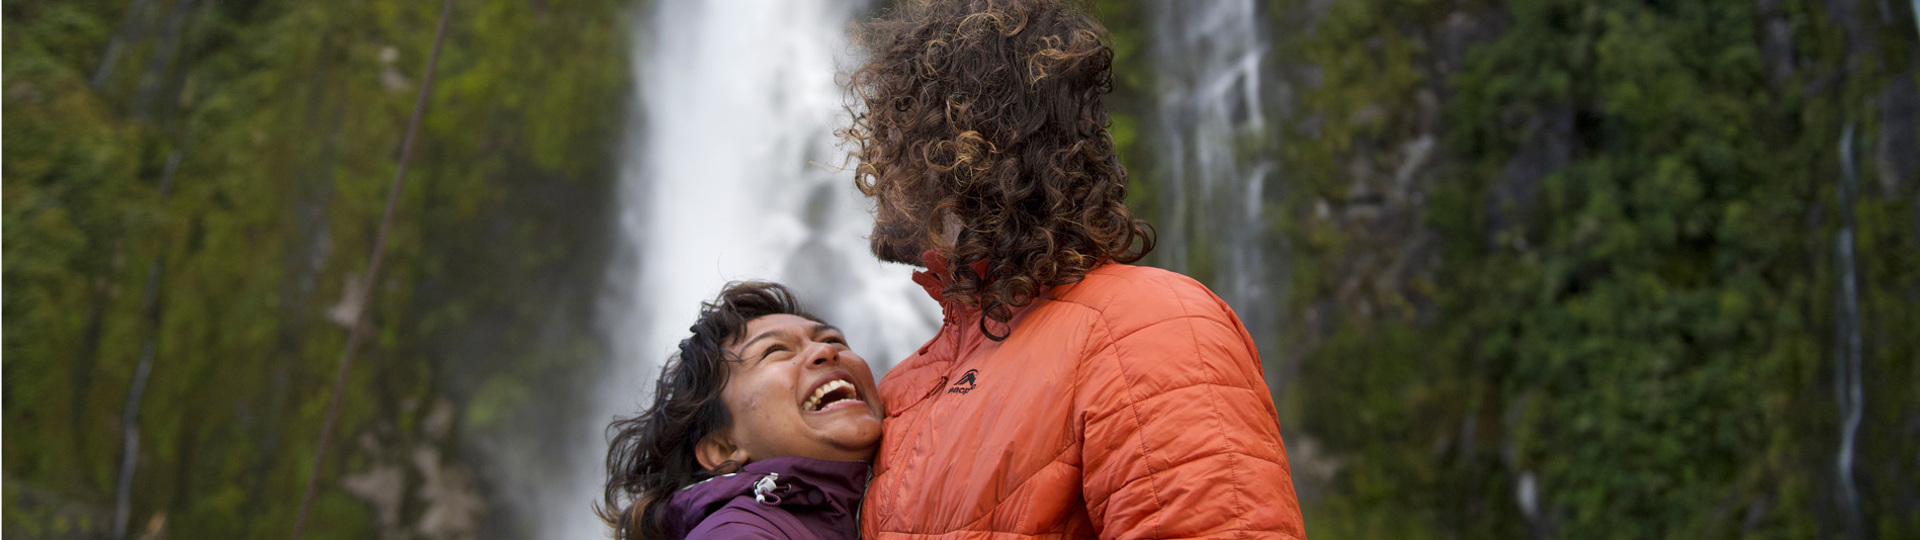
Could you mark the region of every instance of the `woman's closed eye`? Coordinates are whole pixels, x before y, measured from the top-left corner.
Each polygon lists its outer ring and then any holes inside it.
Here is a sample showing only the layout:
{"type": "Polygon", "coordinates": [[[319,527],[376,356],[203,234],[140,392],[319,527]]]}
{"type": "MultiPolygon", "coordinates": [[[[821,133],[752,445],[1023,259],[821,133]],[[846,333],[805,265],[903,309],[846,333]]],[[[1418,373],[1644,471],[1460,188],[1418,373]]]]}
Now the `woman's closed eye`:
{"type": "Polygon", "coordinates": [[[760,356],[760,361],[763,362],[771,358],[777,353],[790,351],[790,349],[784,345],[778,344],[774,344],[765,348],[760,356]]]}

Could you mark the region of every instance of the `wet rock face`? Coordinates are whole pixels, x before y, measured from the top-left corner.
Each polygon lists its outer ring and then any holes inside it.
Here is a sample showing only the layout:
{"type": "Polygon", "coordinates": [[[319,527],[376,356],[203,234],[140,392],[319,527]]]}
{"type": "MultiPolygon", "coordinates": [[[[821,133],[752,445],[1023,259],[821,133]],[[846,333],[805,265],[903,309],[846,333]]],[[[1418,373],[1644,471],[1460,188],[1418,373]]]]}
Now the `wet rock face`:
{"type": "Polygon", "coordinates": [[[9,478],[4,481],[8,503],[6,520],[0,527],[0,534],[7,538],[70,539],[91,539],[108,537],[112,533],[112,508],[77,501],[38,486],[9,478]]]}
{"type": "Polygon", "coordinates": [[[380,527],[387,529],[399,527],[401,510],[406,486],[406,470],[396,464],[375,464],[365,471],[343,477],[341,483],[344,490],[374,507],[380,527]]]}
{"type": "Polygon", "coordinates": [[[1884,197],[1895,198],[1906,192],[1906,185],[1916,182],[1916,175],[1920,173],[1920,93],[1912,76],[1897,78],[1876,98],[1880,125],[1875,152],[1880,188],[1884,197]]]}
{"type": "Polygon", "coordinates": [[[1522,242],[1526,236],[1523,228],[1538,195],[1541,179],[1565,167],[1572,160],[1575,145],[1574,108],[1565,104],[1551,104],[1529,115],[1521,131],[1529,135],[1513,157],[1507,162],[1488,194],[1488,244],[1496,244],[1502,233],[1513,232],[1512,238],[1522,242]]]}
{"type": "MultiPolygon", "coordinates": [[[[1388,60],[1361,70],[1406,69],[1410,84],[1385,90],[1373,88],[1344,89],[1327,86],[1354,78],[1350,67],[1326,63],[1296,65],[1280,71],[1288,76],[1284,84],[1305,88],[1300,99],[1280,106],[1299,115],[1289,118],[1299,136],[1288,143],[1312,147],[1298,153],[1328,153],[1341,164],[1323,188],[1294,191],[1291,196],[1305,197],[1295,218],[1306,228],[1331,232],[1339,243],[1307,264],[1320,267],[1332,282],[1317,291],[1299,291],[1307,297],[1299,320],[1306,324],[1305,338],[1289,344],[1301,355],[1343,321],[1367,321],[1379,318],[1428,317],[1432,312],[1430,285],[1439,265],[1439,236],[1427,225],[1430,197],[1447,170],[1458,165],[1448,149],[1449,127],[1442,114],[1456,97],[1452,82],[1474,47],[1498,39],[1512,23],[1500,10],[1439,9],[1393,16],[1397,28],[1406,29],[1404,50],[1426,52],[1409,55],[1401,67],[1388,60]],[[1346,114],[1324,106],[1330,94],[1352,95],[1358,93],[1370,96],[1346,114]],[[1318,146],[1319,138],[1349,136],[1349,145],[1318,146]]],[[[1545,104],[1530,111],[1514,111],[1511,128],[1540,134],[1505,166],[1484,203],[1495,210],[1488,236],[1524,221],[1541,179],[1571,161],[1575,140],[1572,108],[1561,104],[1545,104]]],[[[1342,45],[1368,48],[1376,58],[1395,54],[1395,45],[1374,36],[1360,43],[1342,45]]],[[[1300,33],[1325,32],[1310,21],[1300,33]]],[[[1290,171],[1312,164],[1288,163],[1290,171]]]]}
{"type": "Polygon", "coordinates": [[[438,448],[421,445],[413,450],[412,462],[423,479],[415,493],[424,509],[412,527],[422,538],[454,540],[473,539],[477,531],[477,517],[487,508],[487,503],[478,490],[472,472],[462,463],[442,459],[438,448]]]}
{"type": "Polygon", "coordinates": [[[1780,0],[1759,0],[1758,5],[1763,24],[1760,37],[1761,53],[1768,78],[1770,89],[1776,94],[1784,90],[1795,75],[1794,43],[1791,23],[1781,9],[1780,0]]]}
{"type": "Polygon", "coordinates": [[[342,477],[341,484],[344,491],[374,507],[380,537],[385,540],[470,540],[478,537],[480,520],[489,506],[471,468],[461,461],[443,456],[443,450],[449,443],[456,411],[451,401],[441,397],[419,418],[417,433],[394,433],[389,425],[361,434],[358,441],[361,452],[373,457],[373,465],[342,477]]]}

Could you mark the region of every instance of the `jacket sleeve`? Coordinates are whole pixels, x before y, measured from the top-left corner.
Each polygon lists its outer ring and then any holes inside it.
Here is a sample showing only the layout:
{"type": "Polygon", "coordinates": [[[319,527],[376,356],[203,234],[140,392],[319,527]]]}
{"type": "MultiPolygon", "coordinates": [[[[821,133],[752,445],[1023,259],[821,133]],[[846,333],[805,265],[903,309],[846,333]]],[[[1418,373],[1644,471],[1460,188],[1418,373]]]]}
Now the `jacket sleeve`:
{"type": "Polygon", "coordinates": [[[1164,538],[1236,538],[1305,539],[1304,529],[1274,409],[1252,341],[1230,309],[1203,289],[1204,298],[1175,298],[1132,307],[1092,329],[1087,346],[1091,351],[1082,361],[1075,399],[1083,429],[1084,491],[1090,514],[1103,539],[1164,538]]]}

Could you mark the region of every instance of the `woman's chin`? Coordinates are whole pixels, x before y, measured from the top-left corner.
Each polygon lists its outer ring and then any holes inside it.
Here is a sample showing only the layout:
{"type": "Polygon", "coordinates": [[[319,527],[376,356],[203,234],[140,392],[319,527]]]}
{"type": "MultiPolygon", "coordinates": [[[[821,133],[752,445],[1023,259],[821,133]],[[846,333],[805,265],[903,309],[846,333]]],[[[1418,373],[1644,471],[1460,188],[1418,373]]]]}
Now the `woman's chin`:
{"type": "Polygon", "coordinates": [[[843,419],[822,430],[823,438],[837,448],[847,451],[850,456],[848,460],[862,460],[869,459],[878,446],[881,435],[880,421],[865,416],[843,419]]]}

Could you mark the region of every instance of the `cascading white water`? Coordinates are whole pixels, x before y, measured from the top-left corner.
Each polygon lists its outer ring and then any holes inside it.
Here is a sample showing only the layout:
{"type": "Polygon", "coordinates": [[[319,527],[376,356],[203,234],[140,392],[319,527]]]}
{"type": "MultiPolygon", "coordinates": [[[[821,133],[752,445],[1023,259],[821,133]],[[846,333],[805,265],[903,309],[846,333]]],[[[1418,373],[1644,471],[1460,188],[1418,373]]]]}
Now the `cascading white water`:
{"type": "MultiPolygon", "coordinates": [[[[1211,275],[1198,275],[1235,309],[1270,359],[1278,356],[1271,342],[1278,335],[1281,313],[1279,296],[1286,281],[1285,266],[1272,260],[1277,256],[1267,231],[1268,184],[1278,171],[1276,155],[1248,153],[1249,143],[1268,136],[1267,106],[1262,83],[1268,79],[1264,65],[1269,45],[1263,34],[1263,15],[1253,0],[1222,0],[1192,3],[1162,0],[1150,2],[1153,33],[1152,50],[1157,99],[1155,139],[1165,189],[1159,194],[1164,210],[1158,229],[1157,263],[1178,272],[1198,272],[1203,264],[1212,269],[1211,275]],[[1197,252],[1211,253],[1208,261],[1189,260],[1197,252]],[[1193,249],[1202,243],[1210,249],[1193,249]]],[[[1278,373],[1269,369],[1269,384],[1279,389],[1278,373]]]]}
{"type": "Polygon", "coordinates": [[[879,263],[868,250],[869,205],[855,190],[834,130],[845,123],[846,93],[835,81],[848,62],[847,24],[865,7],[855,0],[658,0],[638,34],[634,53],[638,98],[620,185],[619,220],[623,264],[615,264],[600,321],[611,350],[583,437],[570,454],[576,472],[548,496],[539,527],[541,538],[604,538],[608,532],[587,510],[604,483],[605,425],[614,417],[632,415],[649,399],[656,372],[691,325],[700,305],[730,280],[771,279],[792,286],[812,311],[845,330],[853,347],[873,364],[877,375],[932,335],[939,320],[938,307],[911,281],[908,267],[879,263]]]}

